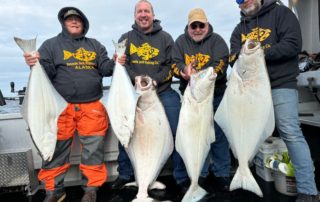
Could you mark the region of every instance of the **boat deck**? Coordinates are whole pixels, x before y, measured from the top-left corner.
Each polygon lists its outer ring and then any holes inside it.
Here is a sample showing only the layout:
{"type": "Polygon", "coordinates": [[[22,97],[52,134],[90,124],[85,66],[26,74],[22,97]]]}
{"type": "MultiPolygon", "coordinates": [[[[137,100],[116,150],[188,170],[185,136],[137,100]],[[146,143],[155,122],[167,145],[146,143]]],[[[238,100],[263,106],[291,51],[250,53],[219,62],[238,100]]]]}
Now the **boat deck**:
{"type": "MultiPolygon", "coordinates": [[[[241,189],[226,193],[224,192],[218,192],[214,186],[214,178],[210,176],[207,180],[206,190],[210,192],[205,199],[201,200],[201,202],[272,202],[294,202],[296,198],[295,196],[287,196],[275,191],[274,182],[266,182],[255,174],[253,167],[251,169],[265,197],[261,198],[250,192],[241,189]]],[[[137,192],[137,188],[133,187],[129,187],[118,190],[111,190],[109,182],[105,184],[100,189],[99,188],[97,202],[128,202],[133,200],[137,192]]],[[[166,191],[154,190],[149,193],[149,195],[159,201],[168,201],[177,202],[181,201],[182,196],[177,194],[178,192],[172,176],[163,176],[158,179],[167,186],[166,191]]],[[[0,201],[13,202],[19,201],[20,202],[42,202],[45,196],[44,190],[40,190],[33,196],[28,198],[21,192],[0,194],[0,201]]],[[[68,202],[80,202],[83,192],[80,186],[75,186],[66,188],[68,202]]],[[[316,162],[316,177],[318,188],[320,184],[320,162],[316,162]]]]}

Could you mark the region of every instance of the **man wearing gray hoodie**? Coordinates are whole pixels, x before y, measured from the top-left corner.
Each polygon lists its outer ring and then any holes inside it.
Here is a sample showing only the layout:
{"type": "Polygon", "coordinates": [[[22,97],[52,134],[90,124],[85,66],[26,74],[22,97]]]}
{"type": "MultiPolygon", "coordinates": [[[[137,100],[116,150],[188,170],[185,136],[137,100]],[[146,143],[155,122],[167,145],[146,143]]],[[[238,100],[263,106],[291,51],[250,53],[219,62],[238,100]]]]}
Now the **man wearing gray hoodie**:
{"type": "Polygon", "coordinates": [[[255,39],[259,41],[264,49],[266,63],[271,85],[273,104],[274,106],[276,126],[281,137],[285,142],[295,170],[295,174],[297,185],[298,196],[296,202],[312,202],[319,201],[318,191],[315,183],[314,166],[311,157],[308,145],[299,126],[298,105],[297,77],[299,73],[298,62],[298,55],[301,51],[302,43],[301,32],[299,23],[296,17],[291,10],[284,6],[277,4],[277,0],[236,0],[241,10],[241,22],[237,25],[232,34],[230,41],[231,46],[230,65],[232,66],[239,55],[242,44],[248,39],[255,39]]]}
{"type": "MultiPolygon", "coordinates": [[[[74,7],[66,7],[59,10],[58,17],[62,27],[62,32],[56,36],[45,41],[41,46],[35,56],[29,53],[24,54],[25,59],[27,64],[31,67],[39,60],[55,88],[68,103],[67,108],[63,111],[58,120],[58,126],[57,141],[53,158],[50,162],[45,161],[38,175],[39,179],[45,185],[46,193],[45,202],[63,202],[66,196],[63,185],[64,178],[70,165],[69,157],[74,133],[77,130],[81,145],[81,156],[80,171],[82,172],[84,195],[81,202],[92,202],[96,201],[96,190],[107,180],[107,173],[106,166],[103,160],[104,142],[104,138],[108,125],[108,119],[106,110],[101,102],[99,101],[103,94],[102,89],[102,78],[105,76],[111,76],[113,71],[116,54],[111,61],[104,46],[96,40],[85,36],[89,28],[89,23],[87,17],[78,9],[74,7]]],[[[119,58],[120,65],[125,63],[126,57],[119,58]]]]}

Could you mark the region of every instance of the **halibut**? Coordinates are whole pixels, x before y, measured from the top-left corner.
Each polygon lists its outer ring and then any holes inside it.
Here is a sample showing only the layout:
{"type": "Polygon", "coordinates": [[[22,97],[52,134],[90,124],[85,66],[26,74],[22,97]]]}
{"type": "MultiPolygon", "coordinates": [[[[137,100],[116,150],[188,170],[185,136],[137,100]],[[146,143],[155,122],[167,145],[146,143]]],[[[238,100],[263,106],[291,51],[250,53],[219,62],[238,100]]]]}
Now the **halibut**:
{"type": "Polygon", "coordinates": [[[174,146],[172,132],[163,106],[156,92],[156,89],[151,78],[147,76],[136,76],[136,92],[141,95],[138,100],[135,118],[135,126],[134,133],[127,149],[126,150],[133,166],[135,175],[136,183],[138,187],[138,192],[135,201],[153,201],[153,199],[148,196],[148,189],[158,188],[159,189],[164,189],[165,185],[155,181],[164,165],[167,161],[171,154],[174,146]]]}
{"type": "Polygon", "coordinates": [[[238,160],[239,166],[234,176],[230,185],[230,190],[241,188],[253,192],[262,198],[263,194],[252,174],[247,164],[253,159],[263,141],[273,133],[275,125],[273,105],[269,78],[264,57],[264,53],[259,42],[251,40],[247,40],[243,46],[238,59],[235,64],[230,76],[224,96],[215,114],[215,120],[224,132],[230,144],[233,154],[238,160]]]}
{"type": "MultiPolygon", "coordinates": [[[[126,70],[117,60],[115,66],[112,78],[111,86],[109,92],[107,103],[107,110],[108,114],[111,124],[112,129],[120,142],[124,147],[128,147],[128,145],[134,129],[134,125],[135,113],[137,101],[137,97],[135,92],[134,87],[126,70]]],[[[122,42],[118,43],[114,43],[116,51],[118,58],[122,56],[125,52],[126,47],[125,45],[127,40],[123,40],[122,42]]]]}
{"type": "MultiPolygon", "coordinates": [[[[42,158],[46,161],[51,161],[53,156],[56,144],[58,127],[57,122],[60,115],[67,106],[67,103],[61,95],[56,91],[39,61],[31,68],[28,84],[22,106],[22,116],[28,125],[32,139],[42,158]]],[[[24,53],[31,53],[36,51],[36,39],[26,40],[14,37],[15,41],[24,53]]]]}
{"type": "Polygon", "coordinates": [[[209,152],[211,143],[215,141],[213,102],[214,96],[214,91],[216,76],[212,67],[206,69],[191,75],[189,83],[184,93],[182,101],[182,106],[180,111],[178,127],[177,128],[176,143],[175,143],[177,152],[181,155],[191,181],[191,185],[182,200],[184,202],[189,202],[198,201],[208,193],[198,185],[198,179],[209,152]]]}

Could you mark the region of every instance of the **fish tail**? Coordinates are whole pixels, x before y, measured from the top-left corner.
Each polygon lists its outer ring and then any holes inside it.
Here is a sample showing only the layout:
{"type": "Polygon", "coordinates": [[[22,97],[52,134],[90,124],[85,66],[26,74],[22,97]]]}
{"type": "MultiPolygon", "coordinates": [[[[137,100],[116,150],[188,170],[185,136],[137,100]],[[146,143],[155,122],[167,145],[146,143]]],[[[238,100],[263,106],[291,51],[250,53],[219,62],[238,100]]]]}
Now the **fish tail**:
{"type": "Polygon", "coordinates": [[[116,52],[119,58],[120,57],[125,53],[127,39],[124,39],[124,40],[118,43],[117,43],[113,41],[113,43],[115,47],[116,52]]]}
{"type": "Polygon", "coordinates": [[[132,134],[133,133],[131,133],[129,128],[125,126],[120,126],[120,128],[118,132],[118,136],[117,136],[121,144],[126,148],[128,147],[132,134]]]}
{"type": "Polygon", "coordinates": [[[36,51],[36,38],[29,40],[22,39],[17,37],[14,37],[14,39],[17,44],[23,51],[23,52],[28,53],[36,51]]]}
{"type": "Polygon", "coordinates": [[[234,176],[230,185],[230,191],[240,188],[250,191],[256,194],[261,197],[263,197],[263,194],[259,186],[253,176],[249,168],[246,168],[241,170],[238,168],[234,176]]]}
{"type": "Polygon", "coordinates": [[[156,201],[154,199],[148,196],[144,197],[142,197],[136,196],[138,197],[131,201],[134,202],[149,202],[156,201]]]}
{"type": "Polygon", "coordinates": [[[73,55],[74,54],[68,51],[64,50],[63,49],[64,56],[64,60],[66,60],[72,57],[73,55]]]}
{"type": "Polygon", "coordinates": [[[198,201],[204,197],[207,193],[206,191],[197,184],[191,185],[193,184],[191,184],[188,190],[182,200],[182,202],[194,202],[198,201]]]}
{"type": "Polygon", "coordinates": [[[44,161],[46,161],[50,162],[52,160],[53,156],[54,150],[52,151],[48,150],[47,152],[46,150],[51,148],[44,149],[46,148],[43,148],[43,151],[40,153],[43,155],[41,155],[44,161]]]}

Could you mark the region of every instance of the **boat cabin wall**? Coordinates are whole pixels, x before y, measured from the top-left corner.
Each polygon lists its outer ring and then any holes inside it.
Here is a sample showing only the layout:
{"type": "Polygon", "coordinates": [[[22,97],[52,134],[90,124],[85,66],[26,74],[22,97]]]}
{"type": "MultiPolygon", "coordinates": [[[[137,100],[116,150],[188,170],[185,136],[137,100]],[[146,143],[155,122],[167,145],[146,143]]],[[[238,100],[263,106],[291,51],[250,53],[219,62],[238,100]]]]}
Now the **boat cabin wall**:
{"type": "MultiPolygon", "coordinates": [[[[320,127],[320,69],[312,69],[301,72],[297,78],[298,82],[299,92],[299,110],[300,122],[303,124],[312,126],[316,127],[320,127]]],[[[320,53],[320,36],[319,27],[320,19],[319,21],[320,5],[320,0],[289,0],[289,6],[297,16],[299,20],[301,28],[303,43],[302,51],[307,51],[308,55],[320,53]]],[[[301,59],[300,64],[304,65],[304,61],[301,59]]]]}
{"type": "MultiPolygon", "coordinates": [[[[298,16],[302,32],[303,44],[303,49],[301,50],[305,50],[309,53],[319,53],[320,51],[320,40],[319,25],[320,21],[319,20],[320,0],[295,0],[295,2],[297,2],[295,6],[293,6],[293,10],[297,15],[298,16]]],[[[293,0],[291,0],[291,5],[293,5],[293,0]]]]}

